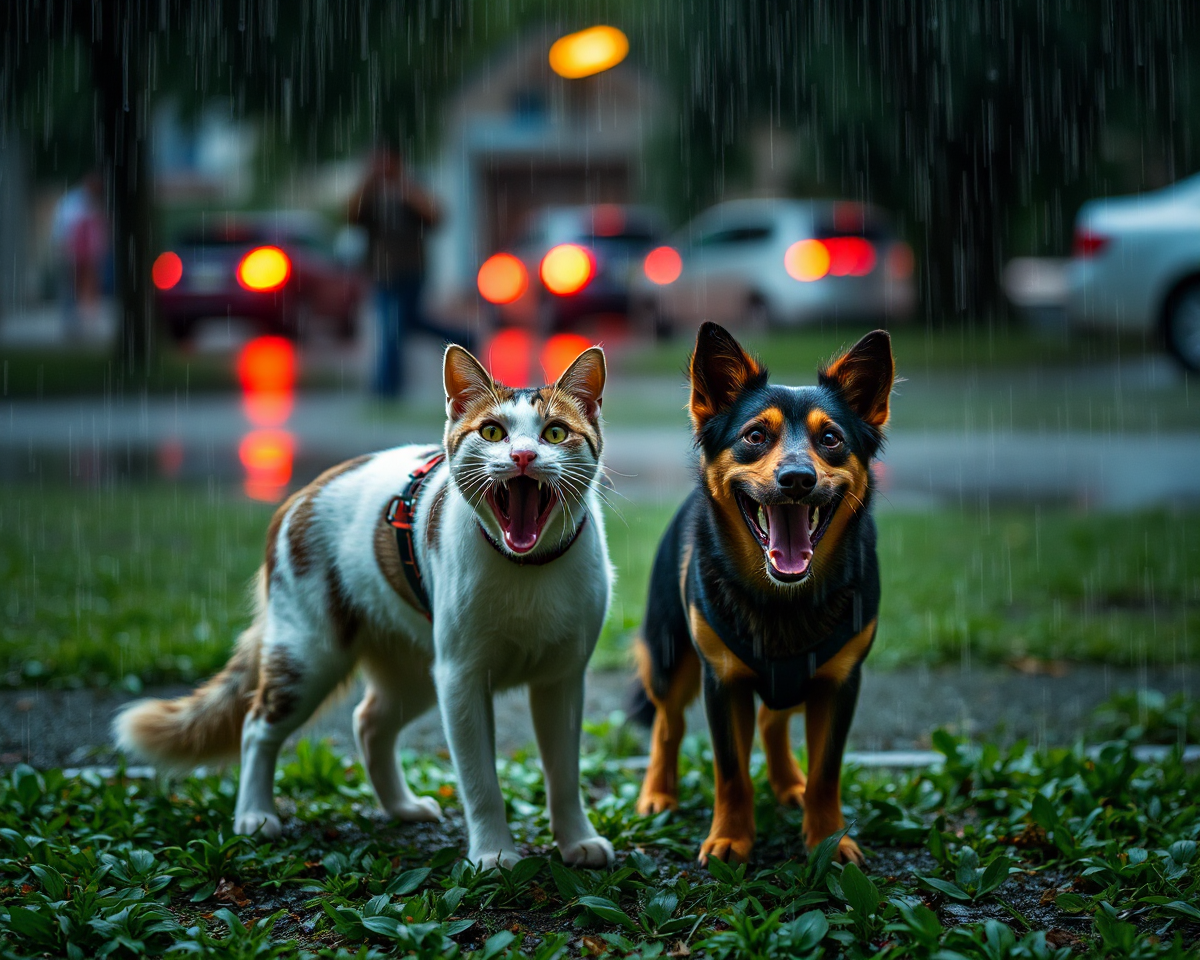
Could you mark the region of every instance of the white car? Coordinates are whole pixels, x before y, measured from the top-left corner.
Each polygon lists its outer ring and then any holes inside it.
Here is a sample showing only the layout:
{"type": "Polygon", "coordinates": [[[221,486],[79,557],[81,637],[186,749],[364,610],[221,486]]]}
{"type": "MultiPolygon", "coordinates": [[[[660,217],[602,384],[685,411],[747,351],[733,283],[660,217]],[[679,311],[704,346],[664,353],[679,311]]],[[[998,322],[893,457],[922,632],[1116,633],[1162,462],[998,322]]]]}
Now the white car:
{"type": "Polygon", "coordinates": [[[1200,371],[1200,176],[1193,176],[1164,189],[1139,196],[1094,200],[1083,205],[1076,218],[1073,257],[1068,271],[1067,310],[1072,324],[1161,334],[1168,350],[1189,370],[1200,371]]]}
{"type": "Polygon", "coordinates": [[[896,237],[883,214],[869,205],[846,201],[805,201],[786,199],[751,199],[724,202],[706,210],[672,236],[667,245],[648,252],[632,287],[635,322],[662,337],[709,319],[733,326],[794,326],[822,320],[903,319],[911,315],[915,300],[912,249],[896,237]]]}

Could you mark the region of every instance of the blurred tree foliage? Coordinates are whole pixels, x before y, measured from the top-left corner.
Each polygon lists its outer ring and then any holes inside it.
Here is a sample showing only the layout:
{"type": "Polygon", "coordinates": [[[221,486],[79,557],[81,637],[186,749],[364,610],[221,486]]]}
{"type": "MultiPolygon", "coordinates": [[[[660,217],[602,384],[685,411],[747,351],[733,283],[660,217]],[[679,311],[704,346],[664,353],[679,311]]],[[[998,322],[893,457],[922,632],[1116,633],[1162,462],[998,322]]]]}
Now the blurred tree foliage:
{"type": "Polygon", "coordinates": [[[1156,187],[1200,168],[1200,6],[1186,0],[866,0],[852,5],[828,0],[613,0],[601,5],[576,0],[423,0],[411,3],[332,0],[44,0],[4,4],[0,10],[0,117],[27,143],[36,175],[71,178],[100,158],[107,168],[125,269],[117,274],[125,302],[122,357],[131,369],[144,367],[150,326],[148,193],[140,192],[153,98],[171,94],[192,112],[221,97],[234,115],[257,118],[265,130],[264,179],[289,162],[344,155],[381,135],[402,136],[413,153],[429,153],[442,134],[442,105],[472,71],[527,29],[548,22],[566,32],[600,20],[620,26],[631,36],[634,66],[665,81],[673,105],[646,163],[649,192],[679,220],[723,195],[753,187],[753,145],[763,130],[794,146],[784,153],[792,193],[868,198],[896,212],[920,255],[923,294],[931,314],[971,320],[1000,310],[999,269],[1016,253],[1066,253],[1074,210],[1088,196],[1156,187]]]}

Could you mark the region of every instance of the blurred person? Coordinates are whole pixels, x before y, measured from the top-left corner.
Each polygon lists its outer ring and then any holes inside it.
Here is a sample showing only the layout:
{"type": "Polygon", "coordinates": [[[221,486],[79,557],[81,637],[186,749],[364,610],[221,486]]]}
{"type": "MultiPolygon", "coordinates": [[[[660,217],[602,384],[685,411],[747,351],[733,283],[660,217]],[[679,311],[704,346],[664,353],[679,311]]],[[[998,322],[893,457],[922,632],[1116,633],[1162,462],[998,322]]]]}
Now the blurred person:
{"type": "Polygon", "coordinates": [[[61,197],[54,211],[51,233],[59,274],[58,287],[64,331],[68,338],[77,338],[81,332],[81,321],[86,319],[89,323],[97,317],[105,260],[108,250],[108,224],[103,205],[103,180],[97,172],[91,172],[61,197]]]}
{"type": "Polygon", "coordinates": [[[423,314],[421,301],[426,273],[425,233],[439,224],[442,214],[438,202],[408,175],[403,158],[394,144],[385,142],[374,149],[363,182],[349,203],[349,221],[364,228],[368,237],[368,266],[376,291],[377,319],[376,364],[372,388],[377,395],[387,397],[404,393],[406,370],[406,339],[419,329],[443,339],[461,343],[462,337],[429,321],[423,314]]]}

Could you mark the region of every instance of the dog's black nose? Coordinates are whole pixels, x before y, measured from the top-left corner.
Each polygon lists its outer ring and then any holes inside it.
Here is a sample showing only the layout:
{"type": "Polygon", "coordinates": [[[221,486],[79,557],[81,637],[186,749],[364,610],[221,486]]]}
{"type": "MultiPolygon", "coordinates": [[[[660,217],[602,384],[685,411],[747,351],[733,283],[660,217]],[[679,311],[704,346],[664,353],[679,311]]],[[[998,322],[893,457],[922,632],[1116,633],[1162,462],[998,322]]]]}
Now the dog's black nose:
{"type": "Polygon", "coordinates": [[[817,483],[817,473],[811,465],[787,465],[780,468],[775,476],[779,487],[788,492],[797,495],[806,495],[814,489],[817,483]]]}

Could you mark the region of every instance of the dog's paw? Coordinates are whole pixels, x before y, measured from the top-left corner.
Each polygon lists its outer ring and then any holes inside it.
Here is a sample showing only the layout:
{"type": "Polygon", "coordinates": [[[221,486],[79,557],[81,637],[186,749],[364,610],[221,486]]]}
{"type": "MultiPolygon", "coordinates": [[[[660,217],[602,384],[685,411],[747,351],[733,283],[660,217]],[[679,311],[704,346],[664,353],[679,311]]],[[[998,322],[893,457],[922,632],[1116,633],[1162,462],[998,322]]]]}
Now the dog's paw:
{"type": "Polygon", "coordinates": [[[486,871],[500,866],[510,870],[520,859],[518,852],[512,849],[508,849],[485,853],[470,853],[468,859],[482,869],[486,871]]]}
{"type": "Polygon", "coordinates": [[[636,810],[639,815],[654,815],[668,810],[672,811],[678,808],[678,798],[672,794],[653,791],[641,794],[637,801],[636,810]]]}
{"type": "Polygon", "coordinates": [[[747,862],[754,842],[753,837],[717,837],[711,836],[702,843],[698,859],[701,866],[707,866],[709,859],[714,858],[727,863],[738,864],[747,862]]]}
{"type": "Polygon", "coordinates": [[[242,835],[251,835],[257,832],[259,836],[268,839],[278,838],[282,832],[282,826],[280,818],[274,813],[252,811],[235,816],[234,827],[235,833],[242,835]]]}
{"type": "Polygon", "coordinates": [[[559,849],[563,860],[566,865],[574,867],[603,868],[613,866],[615,855],[612,845],[606,838],[595,836],[573,843],[560,844],[559,849]]]}
{"type": "Polygon", "coordinates": [[[442,820],[442,812],[439,804],[434,798],[417,796],[407,801],[397,802],[384,810],[392,819],[403,822],[434,822],[442,820]]]}
{"type": "Polygon", "coordinates": [[[774,788],[774,792],[778,803],[784,806],[799,807],[804,807],[806,790],[806,784],[791,784],[785,787],[774,788]]]}
{"type": "MultiPolygon", "coordinates": [[[[855,841],[848,836],[844,836],[840,839],[835,856],[836,860],[841,863],[852,863],[861,866],[865,863],[865,856],[855,841]]],[[[810,842],[806,837],[806,846],[810,854],[824,838],[819,838],[810,842]]]]}

